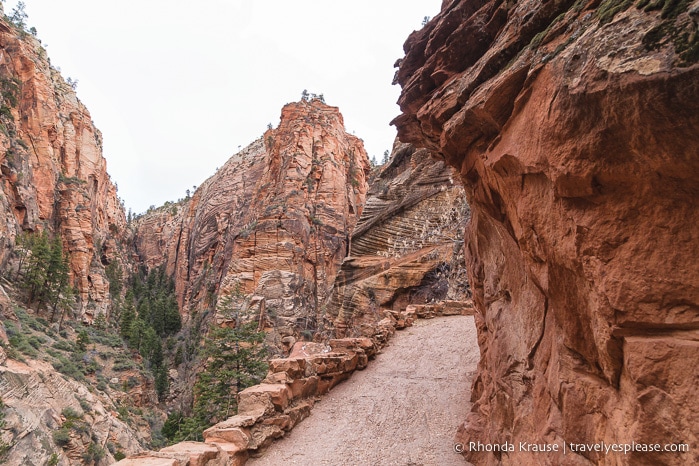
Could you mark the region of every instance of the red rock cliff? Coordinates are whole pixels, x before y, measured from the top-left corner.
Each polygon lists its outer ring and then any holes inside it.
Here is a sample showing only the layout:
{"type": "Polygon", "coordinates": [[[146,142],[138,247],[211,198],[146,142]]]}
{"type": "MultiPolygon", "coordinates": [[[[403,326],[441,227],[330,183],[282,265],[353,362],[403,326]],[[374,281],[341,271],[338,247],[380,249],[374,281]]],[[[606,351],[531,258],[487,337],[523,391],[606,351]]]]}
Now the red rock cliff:
{"type": "Polygon", "coordinates": [[[364,210],[352,234],[350,255],[344,261],[337,277],[325,317],[338,336],[374,336],[378,322],[394,312],[404,311],[408,304],[423,304],[437,300],[466,298],[469,293],[463,270],[463,248],[462,231],[469,214],[463,188],[456,178],[452,168],[431,157],[426,149],[416,150],[412,145],[396,142],[390,161],[382,167],[371,182],[364,210]]]}
{"type": "Polygon", "coordinates": [[[0,168],[2,172],[0,193],[0,267],[5,269],[17,234],[23,231],[50,231],[62,234],[64,250],[69,252],[72,278],[80,294],[82,309],[89,317],[108,308],[109,288],[104,275],[104,266],[117,252],[115,236],[125,228],[124,211],[118,200],[115,187],[106,171],[106,162],[102,155],[101,134],[94,126],[88,111],[77,98],[73,89],[49,63],[45,50],[37,39],[0,18],[0,168]]]}
{"type": "Polygon", "coordinates": [[[327,298],[342,260],[347,255],[349,235],[362,209],[367,188],[368,161],[361,140],[345,132],[343,120],[339,110],[316,100],[288,104],[283,108],[279,128],[267,130],[262,138],[234,156],[213,176],[197,189],[192,198],[184,203],[162,208],[138,220],[135,242],[140,256],[150,266],[164,263],[176,281],[176,289],[184,313],[210,307],[218,295],[239,291],[251,298],[261,320],[279,330],[275,337],[298,336],[299,331],[316,329],[320,304],[327,298]]]}
{"type": "Polygon", "coordinates": [[[699,45],[696,2],[540,1],[444,1],[441,13],[407,40],[397,79],[404,88],[399,102],[404,113],[395,120],[401,140],[432,149],[459,171],[473,212],[466,233],[469,278],[477,307],[481,360],[473,392],[474,409],[458,435],[460,442],[515,443],[515,453],[466,452],[466,457],[477,464],[692,464],[699,462],[699,403],[694,395],[699,379],[699,240],[699,118],[699,45]],[[599,443],[690,444],[689,453],[652,452],[612,453],[568,451],[567,456],[520,451],[518,442],[599,443]]]}

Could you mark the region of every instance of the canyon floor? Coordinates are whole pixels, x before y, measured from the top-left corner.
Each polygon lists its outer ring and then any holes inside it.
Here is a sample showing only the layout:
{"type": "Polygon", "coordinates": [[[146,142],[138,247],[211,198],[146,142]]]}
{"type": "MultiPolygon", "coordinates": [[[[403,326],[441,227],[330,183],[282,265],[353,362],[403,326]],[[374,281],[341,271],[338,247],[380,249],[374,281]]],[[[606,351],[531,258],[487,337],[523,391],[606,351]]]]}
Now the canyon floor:
{"type": "Polygon", "coordinates": [[[475,325],[472,316],[452,316],[418,321],[411,327],[397,333],[391,342],[364,371],[358,372],[334,389],[315,405],[311,415],[285,437],[271,445],[260,458],[253,458],[246,464],[257,466],[288,464],[339,465],[468,465],[454,450],[454,437],[458,424],[464,420],[470,408],[469,402],[471,382],[479,357],[475,325]]]}

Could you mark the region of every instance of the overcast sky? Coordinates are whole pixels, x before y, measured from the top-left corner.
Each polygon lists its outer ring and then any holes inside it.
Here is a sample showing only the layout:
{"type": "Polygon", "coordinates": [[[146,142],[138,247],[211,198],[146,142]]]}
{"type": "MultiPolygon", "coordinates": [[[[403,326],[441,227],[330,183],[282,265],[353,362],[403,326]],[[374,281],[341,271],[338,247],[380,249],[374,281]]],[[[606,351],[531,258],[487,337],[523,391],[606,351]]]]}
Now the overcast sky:
{"type": "MultiPolygon", "coordinates": [[[[312,0],[139,0],[25,0],[28,26],[35,26],[54,66],[60,68],[64,77],[78,80],[77,92],[103,134],[108,170],[127,206],[137,213],[164,202],[184,197],[186,190],[200,184],[237,151],[262,135],[269,122],[277,127],[282,105],[299,99],[303,90],[323,95],[328,104],[340,107],[347,130],[364,140],[368,154],[380,160],[384,150],[390,150],[396,132],[387,124],[400,112],[396,104],[400,87],[391,85],[395,60],[403,56],[402,45],[412,30],[419,29],[424,17],[437,15],[442,0],[358,0],[348,1],[312,0]]],[[[17,2],[6,0],[4,9],[9,16],[17,2]]]]}

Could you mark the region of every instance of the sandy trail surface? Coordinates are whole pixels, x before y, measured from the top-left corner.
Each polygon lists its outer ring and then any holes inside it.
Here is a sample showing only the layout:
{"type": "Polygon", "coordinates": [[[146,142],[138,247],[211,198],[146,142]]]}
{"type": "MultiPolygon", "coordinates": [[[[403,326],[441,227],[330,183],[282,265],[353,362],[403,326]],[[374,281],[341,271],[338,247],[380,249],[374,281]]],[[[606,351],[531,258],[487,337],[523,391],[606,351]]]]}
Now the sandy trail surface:
{"type": "Polygon", "coordinates": [[[471,381],[479,356],[474,320],[472,316],[452,316],[418,321],[411,327],[396,333],[391,342],[365,370],[356,372],[351,378],[336,387],[313,407],[311,416],[299,424],[284,438],[271,445],[260,458],[252,458],[245,464],[256,466],[278,466],[290,464],[309,465],[426,465],[445,466],[470,464],[453,450],[455,430],[468,414],[471,381]]]}

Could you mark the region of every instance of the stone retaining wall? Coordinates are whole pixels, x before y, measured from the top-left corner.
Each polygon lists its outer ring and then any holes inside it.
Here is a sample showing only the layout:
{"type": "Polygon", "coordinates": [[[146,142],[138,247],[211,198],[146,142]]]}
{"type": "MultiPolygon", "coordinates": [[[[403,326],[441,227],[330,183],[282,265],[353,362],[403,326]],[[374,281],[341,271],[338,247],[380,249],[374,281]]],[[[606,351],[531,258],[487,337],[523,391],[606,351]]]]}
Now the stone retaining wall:
{"type": "Polygon", "coordinates": [[[385,318],[379,323],[374,338],[347,338],[330,340],[327,345],[318,343],[304,342],[295,343],[289,358],[274,359],[269,362],[269,371],[262,383],[248,388],[238,394],[238,414],[204,431],[204,442],[183,442],[164,448],[157,452],[146,452],[132,456],[115,464],[120,466],[243,466],[250,455],[258,453],[276,439],[282,437],[304,418],[308,417],[315,402],[340,382],[349,378],[354,371],[364,369],[368,363],[388,341],[395,331],[411,325],[416,318],[428,318],[451,315],[469,315],[473,313],[473,305],[469,302],[444,302],[430,305],[409,305],[403,312],[385,311],[385,318]]]}

